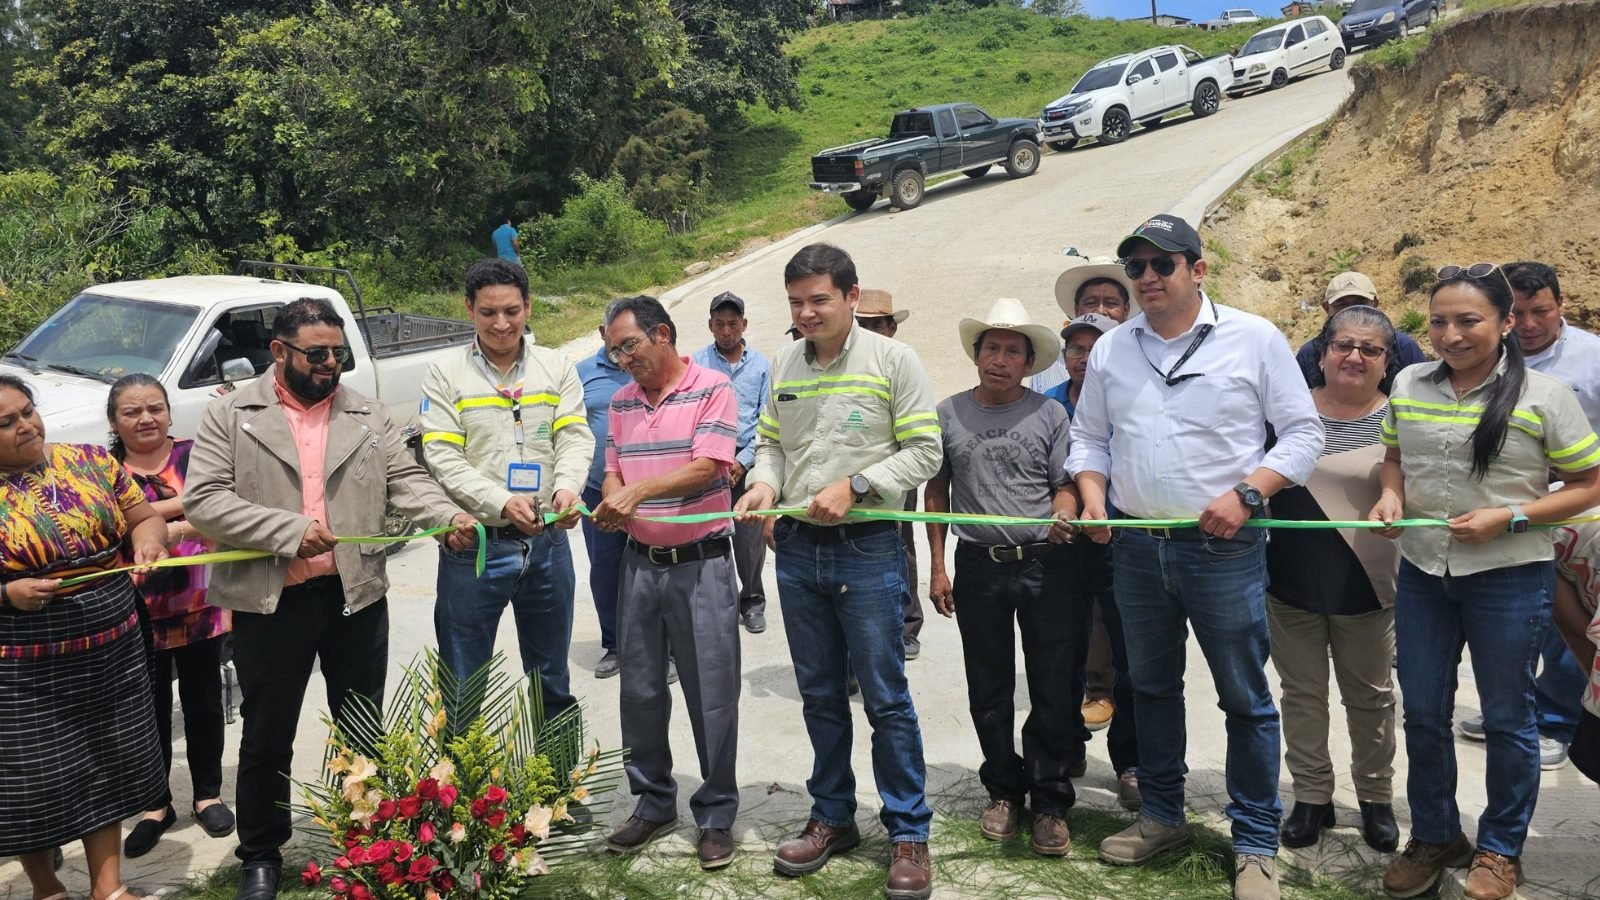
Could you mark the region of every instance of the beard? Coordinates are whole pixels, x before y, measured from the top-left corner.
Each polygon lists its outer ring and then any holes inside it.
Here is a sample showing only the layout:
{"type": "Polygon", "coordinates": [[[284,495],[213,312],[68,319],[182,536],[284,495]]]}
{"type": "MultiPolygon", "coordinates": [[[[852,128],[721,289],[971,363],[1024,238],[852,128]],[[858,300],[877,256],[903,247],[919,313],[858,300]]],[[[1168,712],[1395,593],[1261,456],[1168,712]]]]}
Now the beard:
{"type": "Polygon", "coordinates": [[[303,400],[315,403],[327,398],[336,390],[342,372],[338,369],[334,370],[331,377],[324,383],[319,382],[314,378],[312,370],[301,370],[288,365],[284,370],[285,384],[294,394],[303,400]]]}

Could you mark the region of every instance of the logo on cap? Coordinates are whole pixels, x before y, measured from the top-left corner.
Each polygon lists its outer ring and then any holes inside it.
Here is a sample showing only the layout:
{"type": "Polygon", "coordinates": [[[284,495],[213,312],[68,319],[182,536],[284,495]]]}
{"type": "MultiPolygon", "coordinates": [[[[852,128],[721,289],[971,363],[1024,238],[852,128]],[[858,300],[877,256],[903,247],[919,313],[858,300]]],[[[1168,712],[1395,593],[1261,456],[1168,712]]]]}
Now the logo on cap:
{"type": "Polygon", "coordinates": [[[1173,225],[1170,221],[1159,218],[1152,218],[1142,225],[1140,231],[1155,229],[1159,229],[1170,233],[1173,229],[1173,225]]]}

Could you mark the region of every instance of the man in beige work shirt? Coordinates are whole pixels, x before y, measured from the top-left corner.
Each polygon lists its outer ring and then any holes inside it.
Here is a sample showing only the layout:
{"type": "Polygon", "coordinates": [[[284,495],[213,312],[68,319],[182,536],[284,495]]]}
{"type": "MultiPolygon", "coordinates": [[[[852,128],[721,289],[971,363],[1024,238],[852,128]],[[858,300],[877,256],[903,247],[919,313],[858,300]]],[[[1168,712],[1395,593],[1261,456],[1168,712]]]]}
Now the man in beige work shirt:
{"type": "Polygon", "coordinates": [[[859,286],[853,261],[842,249],[817,243],[801,249],[785,267],[785,281],[793,320],[804,338],[780,350],[774,363],[770,401],[757,424],[757,454],[737,511],[806,507],[805,518],[783,518],[773,527],[779,595],[815,761],[807,786],[814,803],[803,833],[778,848],[774,869],[785,875],[801,875],[821,869],[831,855],[853,848],[860,840],[855,822],[855,782],[851,764],[851,714],[846,693],[846,666],[854,670],[873,729],[873,768],[883,807],[880,816],[893,845],[887,888],[891,900],[930,896],[931,872],[927,844],[931,814],[925,800],[925,767],[919,726],[904,674],[902,596],[907,589],[903,547],[894,522],[844,519],[854,507],[900,510],[906,494],[937,473],[943,457],[938,421],[927,373],[911,349],[856,325],[859,286]]]}
{"type": "MultiPolygon", "coordinates": [[[[426,464],[451,497],[487,525],[486,571],[476,578],[474,554],[441,548],[434,622],[442,658],[459,680],[470,678],[491,659],[500,618],[508,602],[515,614],[522,672],[539,671],[546,715],[557,714],[575,703],[569,689],[568,655],[573,617],[574,575],[567,531],[579,521],[574,513],[545,528],[543,511],[566,512],[579,502],[595,444],[587,424],[582,389],[574,364],[555,350],[536,346],[524,332],[530,308],[528,280],[521,265],[496,258],[472,263],[466,274],[466,307],[478,333],[474,343],[435,363],[424,380],[421,417],[426,464]]],[[[476,698],[467,697],[452,717],[465,729],[476,710],[476,698]]]]}

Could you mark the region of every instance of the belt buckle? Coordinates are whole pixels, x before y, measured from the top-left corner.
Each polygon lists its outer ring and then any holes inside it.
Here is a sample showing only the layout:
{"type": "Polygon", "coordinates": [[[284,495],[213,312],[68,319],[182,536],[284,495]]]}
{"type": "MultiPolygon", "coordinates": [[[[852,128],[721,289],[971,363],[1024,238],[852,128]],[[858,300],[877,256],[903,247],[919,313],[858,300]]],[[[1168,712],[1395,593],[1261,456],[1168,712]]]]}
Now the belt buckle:
{"type": "Polygon", "coordinates": [[[1019,546],[1010,547],[996,546],[990,546],[987,552],[991,560],[996,563],[1019,562],[1023,559],[1023,548],[1019,546]],[[997,555],[997,551],[1001,551],[1003,555],[997,555]]]}
{"type": "Polygon", "coordinates": [[[1152,537],[1161,540],[1172,540],[1171,527],[1155,527],[1146,529],[1147,533],[1152,537]]]}
{"type": "Polygon", "coordinates": [[[657,549],[663,549],[650,545],[647,549],[647,556],[651,562],[660,565],[676,564],[679,562],[678,557],[678,548],[665,548],[665,559],[657,559],[657,549]]]}

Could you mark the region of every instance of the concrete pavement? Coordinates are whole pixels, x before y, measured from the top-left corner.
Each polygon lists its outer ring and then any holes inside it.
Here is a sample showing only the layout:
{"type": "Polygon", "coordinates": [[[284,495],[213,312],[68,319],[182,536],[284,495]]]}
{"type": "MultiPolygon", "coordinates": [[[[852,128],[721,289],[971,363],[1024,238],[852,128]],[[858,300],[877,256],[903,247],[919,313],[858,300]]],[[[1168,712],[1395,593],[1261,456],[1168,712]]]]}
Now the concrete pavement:
{"type": "MultiPolygon", "coordinates": [[[[671,293],[686,352],[708,339],[700,324],[707,299],[729,289],[748,300],[751,344],[768,353],[782,344],[788,320],[780,269],[800,241],[829,240],[854,253],[865,285],[889,289],[913,312],[899,336],[922,354],[940,397],[971,385],[973,371],[957,344],[955,321],[982,313],[997,296],[1019,296],[1038,322],[1059,322],[1051,288],[1069,245],[1091,255],[1111,253],[1115,241],[1152,213],[1181,208],[1191,216],[1287,135],[1305,130],[1332,113],[1349,90],[1346,76],[1339,73],[1314,76],[1278,91],[1226,103],[1215,117],[1134,135],[1126,144],[1046,155],[1038,175],[1013,182],[998,174],[934,186],[920,209],[894,213],[884,204],[735,262],[671,293]]],[[[760,854],[804,821],[809,804],[803,787],[811,762],[769,559],[767,577],[769,631],[743,637],[745,668],[741,713],[743,806],[735,834],[745,853],[760,854]]],[[[907,667],[921,721],[932,796],[981,795],[974,775],[981,760],[968,718],[958,630],[930,611],[921,658],[907,667]]],[[[1524,865],[1532,881],[1523,896],[1543,897],[1582,892],[1593,872],[1589,852],[1600,825],[1593,787],[1570,767],[1547,774],[1524,865]]],[[[232,861],[233,839],[209,840],[186,813],[189,791],[181,750],[172,777],[181,821],[149,856],[125,863],[128,880],[147,889],[178,885],[232,861]]],[[[1216,824],[1224,807],[1222,721],[1202,656],[1191,645],[1188,717],[1191,809],[1216,824]]],[[[431,640],[436,550],[419,542],[391,558],[391,670],[418,655],[431,640]]],[[[586,585],[587,565],[578,532],[571,533],[579,586],[572,655],[574,690],[588,707],[591,733],[609,747],[618,744],[617,681],[593,680],[591,667],[600,658],[599,633],[586,585]]],[[[1323,851],[1284,851],[1300,864],[1327,871],[1383,862],[1355,838],[1355,799],[1341,768],[1339,841],[1325,841],[1323,851]]],[[[319,681],[313,681],[301,720],[295,775],[314,778],[326,732],[319,719],[327,704],[319,681]]],[[[1091,743],[1088,775],[1078,781],[1081,803],[1114,810],[1114,777],[1099,738],[1091,743]]],[[[1459,743],[1461,798],[1469,835],[1482,804],[1483,748],[1459,743]]],[[[859,821],[865,830],[878,831],[865,717],[858,716],[853,758],[861,790],[859,821]]],[[[681,708],[672,729],[685,801],[695,784],[692,737],[681,708]]],[[[9,861],[0,865],[0,899],[29,896],[19,866],[9,861]]],[[[75,897],[88,896],[81,847],[69,847],[66,880],[75,897]]],[[[1464,665],[1458,705],[1464,714],[1476,709],[1472,672],[1464,665]]],[[[229,727],[226,773],[230,800],[239,733],[238,724],[229,727]]],[[[1342,725],[1332,735],[1334,759],[1343,768],[1350,756],[1342,725]]],[[[516,658],[514,628],[506,616],[498,645],[509,658],[516,658]]],[[[1404,815],[1404,752],[1397,762],[1397,809],[1404,815]]],[[[569,347],[575,358],[593,351],[591,339],[569,347]]],[[[630,804],[620,797],[612,816],[624,819],[630,804]]],[[[1028,708],[1025,688],[1018,691],[1018,710],[1028,708]]],[[[683,853],[693,849],[680,831],[683,853]]]]}

